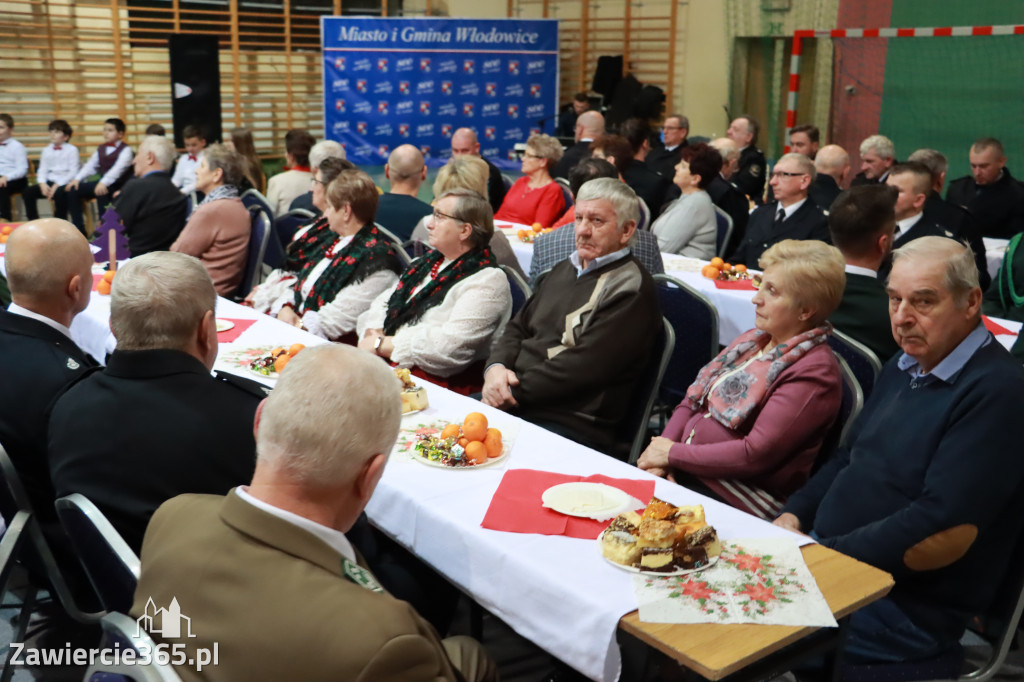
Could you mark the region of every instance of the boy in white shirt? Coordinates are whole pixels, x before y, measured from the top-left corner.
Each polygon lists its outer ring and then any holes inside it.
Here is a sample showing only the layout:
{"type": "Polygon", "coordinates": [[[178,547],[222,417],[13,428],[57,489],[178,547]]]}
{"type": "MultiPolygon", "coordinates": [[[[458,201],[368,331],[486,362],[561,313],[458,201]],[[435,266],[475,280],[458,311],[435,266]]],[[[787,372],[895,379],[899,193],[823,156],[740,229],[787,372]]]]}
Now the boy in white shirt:
{"type": "Polygon", "coordinates": [[[27,187],[23,192],[27,220],[35,220],[39,217],[37,203],[40,198],[52,199],[57,189],[71,181],[81,166],[78,148],[69,142],[74,130],[65,119],[56,119],[49,123],[48,130],[51,143],[42,150],[37,171],[37,184],[27,187]]]}
{"type": "Polygon", "coordinates": [[[172,177],[172,183],[181,189],[183,194],[188,194],[196,189],[196,171],[203,158],[204,149],[208,145],[204,134],[199,126],[189,125],[182,130],[185,145],[186,153],[179,157],[176,168],[172,177]]]}
{"type": "Polygon", "coordinates": [[[23,192],[27,185],[28,159],[25,147],[18,141],[12,137],[14,128],[13,116],[5,113],[0,113],[0,218],[9,222],[12,218],[11,199],[12,195],[23,192]]]}
{"type": "Polygon", "coordinates": [[[82,208],[82,200],[97,198],[99,215],[102,216],[115,194],[133,174],[132,162],[134,157],[131,147],[123,142],[126,126],[120,118],[110,118],[105,121],[103,128],[104,144],[100,145],[86,163],[69,183],[54,193],[55,215],[59,217],[70,214],[70,221],[85,235],[85,229],[82,208]],[[102,176],[98,182],[84,181],[91,176],[98,173],[102,176]]]}

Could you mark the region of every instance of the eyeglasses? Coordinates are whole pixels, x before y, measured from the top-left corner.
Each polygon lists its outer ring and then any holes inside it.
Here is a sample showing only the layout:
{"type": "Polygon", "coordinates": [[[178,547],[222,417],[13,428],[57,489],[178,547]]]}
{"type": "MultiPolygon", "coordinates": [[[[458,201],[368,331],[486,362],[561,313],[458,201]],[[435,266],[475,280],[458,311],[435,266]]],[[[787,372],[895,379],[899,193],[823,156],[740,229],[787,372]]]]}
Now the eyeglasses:
{"type": "Polygon", "coordinates": [[[788,172],[776,170],[771,173],[771,177],[776,179],[784,177],[798,177],[808,175],[807,173],[797,172],[788,172]]]}
{"type": "Polygon", "coordinates": [[[662,127],[663,130],[680,130],[684,128],[680,126],[666,126],[668,125],[662,127]]]}
{"type": "Polygon", "coordinates": [[[436,209],[433,212],[432,217],[435,222],[446,218],[453,220],[457,222],[464,222],[458,217],[443,213],[436,209]]]}
{"type": "Polygon", "coordinates": [[[523,159],[524,158],[531,158],[538,159],[543,158],[543,157],[528,151],[527,151],[522,154],[523,159]]]}
{"type": "Polygon", "coordinates": [[[318,184],[322,186],[326,186],[326,183],[321,180],[317,179],[314,177],[315,178],[311,178],[311,184],[318,184]]]}

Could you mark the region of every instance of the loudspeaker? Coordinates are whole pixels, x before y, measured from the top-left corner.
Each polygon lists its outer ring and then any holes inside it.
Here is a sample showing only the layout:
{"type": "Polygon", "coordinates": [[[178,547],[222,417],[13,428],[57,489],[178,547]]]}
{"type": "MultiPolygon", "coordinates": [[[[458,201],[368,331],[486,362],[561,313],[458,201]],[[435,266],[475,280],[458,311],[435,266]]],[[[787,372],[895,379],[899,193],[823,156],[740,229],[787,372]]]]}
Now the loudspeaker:
{"type": "Polygon", "coordinates": [[[197,125],[202,129],[208,142],[212,143],[222,139],[218,38],[213,36],[175,34],[169,37],[170,68],[172,97],[172,109],[175,146],[180,148],[184,146],[182,131],[187,125],[197,125]]]}

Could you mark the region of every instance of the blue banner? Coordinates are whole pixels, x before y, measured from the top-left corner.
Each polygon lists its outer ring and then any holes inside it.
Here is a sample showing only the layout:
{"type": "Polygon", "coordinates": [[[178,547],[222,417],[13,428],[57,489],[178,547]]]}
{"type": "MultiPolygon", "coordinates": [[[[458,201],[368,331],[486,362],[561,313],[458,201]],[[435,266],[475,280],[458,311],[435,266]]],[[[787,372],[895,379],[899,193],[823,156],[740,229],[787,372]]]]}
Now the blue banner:
{"type": "Polygon", "coordinates": [[[358,18],[322,17],[325,136],[342,143],[350,160],[357,165],[384,164],[391,150],[404,143],[419,147],[430,165],[441,165],[451,155],[451,134],[461,126],[475,130],[481,146],[480,153],[500,167],[519,168],[512,148],[535,132],[554,130],[558,108],[558,20],[411,18],[358,18]]]}

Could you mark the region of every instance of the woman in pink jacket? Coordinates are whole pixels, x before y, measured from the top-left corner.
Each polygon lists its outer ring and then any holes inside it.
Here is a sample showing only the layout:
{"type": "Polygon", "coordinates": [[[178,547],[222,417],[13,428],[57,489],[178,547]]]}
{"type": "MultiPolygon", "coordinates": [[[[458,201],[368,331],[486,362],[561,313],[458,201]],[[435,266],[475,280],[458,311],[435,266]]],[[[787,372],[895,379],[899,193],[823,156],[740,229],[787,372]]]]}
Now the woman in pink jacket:
{"type": "Polygon", "coordinates": [[[840,302],[845,284],[845,262],[838,249],[820,241],[784,240],[768,249],[759,262],[764,271],[760,289],[752,299],[756,307],[756,328],[739,336],[700,372],[660,437],[654,437],[637,465],[660,476],[669,475],[685,485],[765,519],[775,519],[789,496],[805,483],[840,410],[842,390],[840,369],[826,340],[833,328],[826,320],[840,302]]]}

